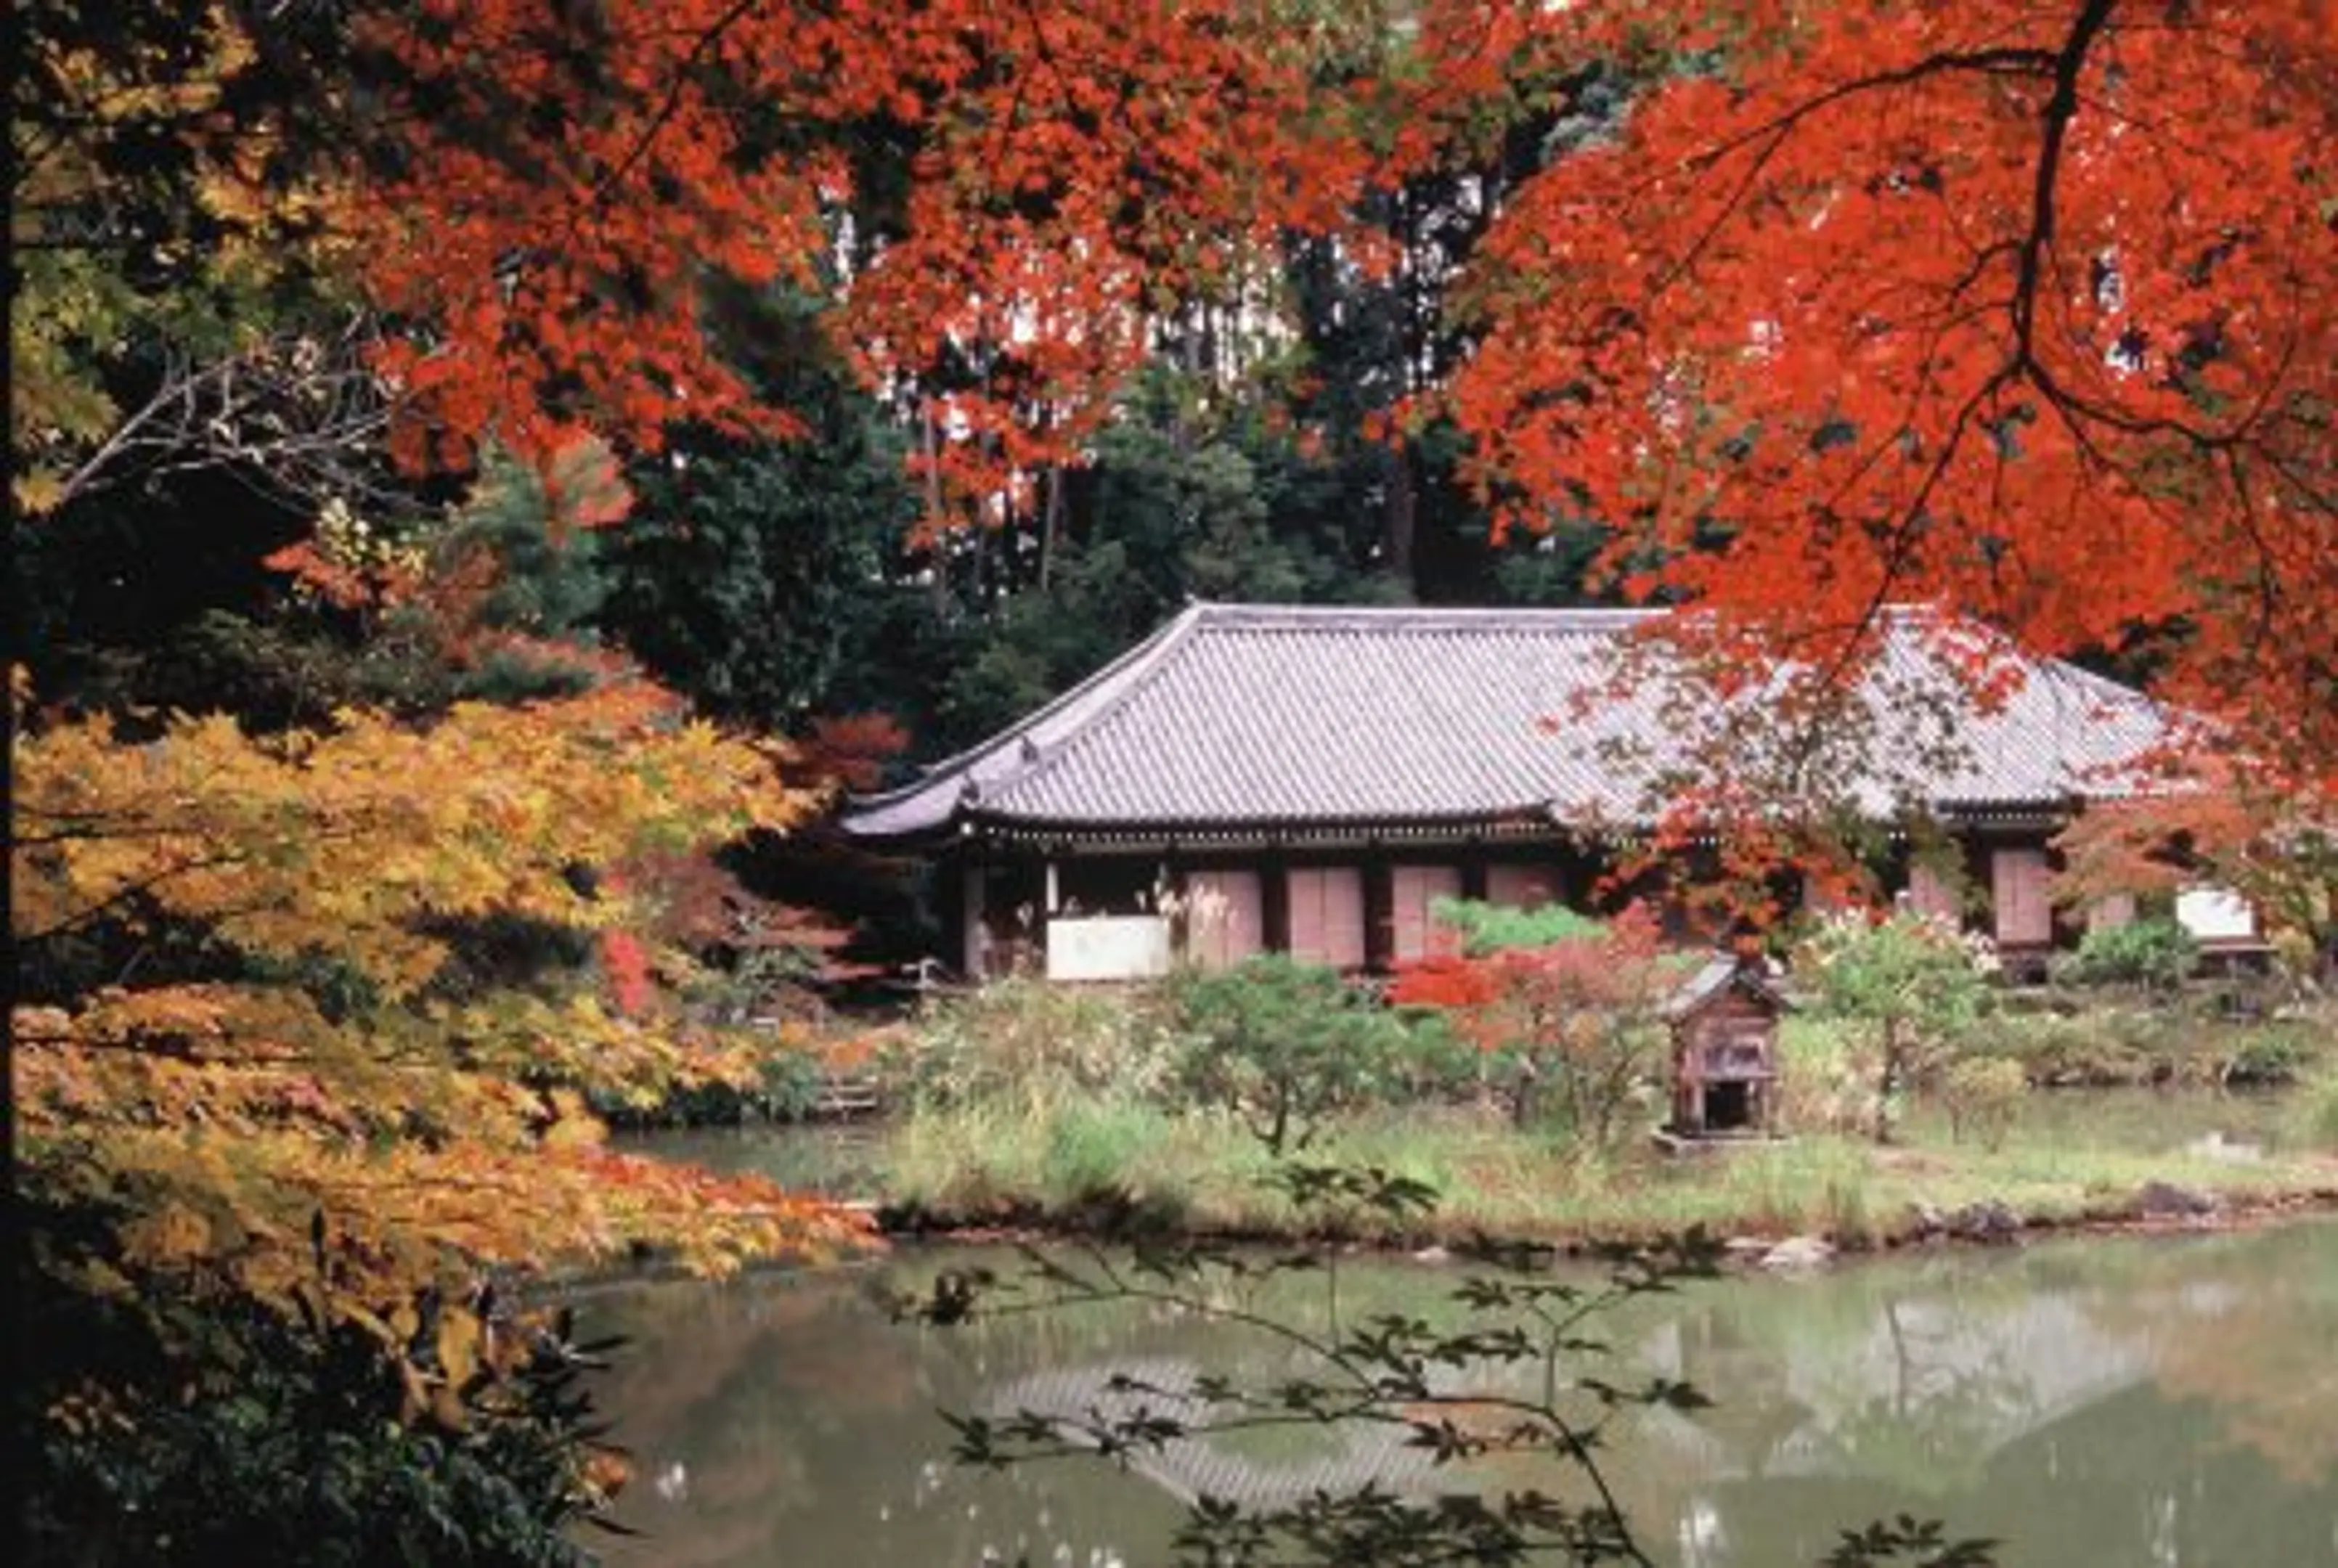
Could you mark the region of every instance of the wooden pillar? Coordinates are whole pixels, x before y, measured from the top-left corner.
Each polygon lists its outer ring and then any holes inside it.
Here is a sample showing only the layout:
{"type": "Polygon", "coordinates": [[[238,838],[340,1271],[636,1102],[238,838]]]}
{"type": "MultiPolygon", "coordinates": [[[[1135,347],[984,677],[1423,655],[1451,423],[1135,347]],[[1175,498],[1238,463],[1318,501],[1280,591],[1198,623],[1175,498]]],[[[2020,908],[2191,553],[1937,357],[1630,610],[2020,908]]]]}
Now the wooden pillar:
{"type": "Polygon", "coordinates": [[[1488,895],[1488,875],[1487,852],[1482,840],[1471,840],[1466,848],[1460,859],[1460,898],[1475,902],[1485,902],[1488,895]]]}
{"type": "Polygon", "coordinates": [[[1383,854],[1372,854],[1363,864],[1366,969],[1374,973],[1386,973],[1392,965],[1393,940],[1393,899],[1391,868],[1383,854]]]}
{"type": "Polygon", "coordinates": [[[1288,954],[1292,948],[1288,857],[1279,851],[1264,857],[1262,862],[1262,937],[1263,948],[1269,952],[1288,954]]]}

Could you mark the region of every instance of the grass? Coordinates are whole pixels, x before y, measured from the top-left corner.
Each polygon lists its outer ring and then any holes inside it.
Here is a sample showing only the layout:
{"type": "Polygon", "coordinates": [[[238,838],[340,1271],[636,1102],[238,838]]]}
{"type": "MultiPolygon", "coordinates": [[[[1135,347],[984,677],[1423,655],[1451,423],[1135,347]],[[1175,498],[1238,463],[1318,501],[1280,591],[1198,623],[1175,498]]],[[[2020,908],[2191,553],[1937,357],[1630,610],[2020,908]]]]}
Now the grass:
{"type": "MultiPolygon", "coordinates": [[[[1670,1158],[1644,1140],[1601,1151],[1567,1135],[1514,1129],[1499,1112],[1418,1100],[1337,1117],[1297,1157],[1316,1162],[1377,1167],[1425,1183],[1441,1196],[1430,1217],[1402,1229],[1360,1220],[1356,1232],[1414,1245],[1485,1231],[1557,1240],[1638,1239],[1698,1225],[1732,1235],[1824,1234],[1845,1245],[1889,1243],[1918,1230],[1924,1210],[1948,1213],[1988,1201],[2039,1225],[2115,1220],[2133,1213],[2138,1191],[2155,1181],[2223,1196],[2234,1207],[2270,1206],[2338,1197],[2338,1059],[2326,1015],[2257,1024],[2106,1004],[2080,1013],[2030,1007],[1970,1049],[2009,1073],[1964,1080],[1940,1062],[1926,1081],[1940,1093],[1899,1108],[1893,1145],[1867,1142],[1874,1081],[1855,1035],[1819,1017],[1791,1017],[1781,1033],[1783,1142],[1670,1158]],[[2218,1087],[2269,1064],[2307,1074],[2306,1083],[2280,1094],[2221,1093],[2218,1087]],[[2022,1092],[2023,1081],[2097,1085],[2022,1092]]],[[[732,1169],[757,1169],[801,1189],[875,1201],[908,1224],[1092,1227],[1132,1211],[1186,1230],[1282,1237],[1308,1223],[1266,1181],[1274,1162],[1226,1109],[1179,1108],[1181,1053],[1192,1044],[1167,998],[1092,996],[1035,984],[994,987],[926,1021],[890,1072],[897,1118],[838,1138],[811,1130],[652,1142],[673,1154],[732,1169]]]]}
{"type": "MultiPolygon", "coordinates": [[[[1637,1144],[1601,1153],[1563,1138],[1518,1132],[1495,1116],[1458,1109],[1371,1112],[1337,1122],[1301,1156],[1312,1161],[1378,1167],[1426,1182],[1441,1195],[1435,1212],[1400,1230],[1365,1220],[1354,1228],[1361,1237],[1414,1245],[1459,1239],[1478,1230],[1570,1240],[1643,1238],[1698,1225],[1730,1235],[1822,1234],[1845,1246],[1885,1245],[1915,1233],[1922,1206],[1946,1214],[1979,1202],[2000,1203],[2033,1225],[2127,1219],[2146,1182],[2168,1182],[2248,1208],[2338,1198],[2338,1157],[2273,1146],[2254,1159],[2215,1154],[2198,1142],[2207,1131],[2244,1135],[2282,1123],[2338,1116],[2338,1092],[2292,1096],[2287,1103],[2190,1093],[2161,1095],[2074,1091],[2029,1096],[1999,1148],[1950,1139],[1943,1118],[1920,1109],[1888,1147],[1833,1132],[1677,1157],[1637,1144]]],[[[1262,1183],[1272,1162],[1233,1119],[1108,1101],[1059,1108],[1046,1119],[969,1107],[921,1113],[893,1127],[875,1160],[889,1207],[943,1225],[1084,1223],[1102,1203],[1135,1207],[1187,1230],[1259,1235],[1289,1235],[1298,1222],[1287,1201],[1262,1183]]]]}

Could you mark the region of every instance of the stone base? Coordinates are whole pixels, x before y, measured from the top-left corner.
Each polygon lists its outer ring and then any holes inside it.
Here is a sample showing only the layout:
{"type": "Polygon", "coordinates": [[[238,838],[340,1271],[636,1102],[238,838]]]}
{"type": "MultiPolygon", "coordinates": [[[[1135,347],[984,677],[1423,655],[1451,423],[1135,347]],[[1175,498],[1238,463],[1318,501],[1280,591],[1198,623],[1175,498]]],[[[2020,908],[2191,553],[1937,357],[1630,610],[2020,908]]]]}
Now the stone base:
{"type": "Polygon", "coordinates": [[[1652,1136],[1657,1147],[1665,1153],[1677,1156],[1700,1154],[1753,1147],[1773,1147],[1791,1142],[1787,1135],[1756,1130],[1688,1132],[1666,1126],[1655,1130],[1652,1136]]]}

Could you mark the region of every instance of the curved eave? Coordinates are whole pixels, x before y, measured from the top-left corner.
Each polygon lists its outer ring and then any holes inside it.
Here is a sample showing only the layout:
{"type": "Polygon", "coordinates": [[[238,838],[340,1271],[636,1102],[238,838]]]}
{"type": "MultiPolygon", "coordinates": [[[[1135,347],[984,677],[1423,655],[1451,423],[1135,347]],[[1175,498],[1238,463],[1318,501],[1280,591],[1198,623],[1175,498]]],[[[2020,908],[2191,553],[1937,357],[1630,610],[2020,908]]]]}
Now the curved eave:
{"type": "Polygon", "coordinates": [[[919,778],[892,789],[852,799],[838,820],[841,832],[864,841],[902,843],[958,834],[969,790],[979,793],[981,767],[1012,749],[1027,749],[1036,753],[1050,743],[1035,739],[1065,720],[1073,733],[1122,701],[1127,689],[1144,678],[1200,621],[1208,605],[1193,603],[1132,649],[1016,723],[980,742],[927,767],[919,778]]]}

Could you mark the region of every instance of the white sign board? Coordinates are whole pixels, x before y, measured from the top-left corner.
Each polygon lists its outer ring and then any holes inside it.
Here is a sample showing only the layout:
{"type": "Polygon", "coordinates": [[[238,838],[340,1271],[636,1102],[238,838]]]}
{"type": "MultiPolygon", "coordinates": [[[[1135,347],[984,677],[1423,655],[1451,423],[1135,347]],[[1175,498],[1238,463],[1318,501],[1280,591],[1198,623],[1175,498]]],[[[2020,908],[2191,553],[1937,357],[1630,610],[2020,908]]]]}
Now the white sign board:
{"type": "Polygon", "coordinates": [[[2197,942],[2247,941],[2256,936],[2253,913],[2247,902],[2227,888],[2204,887],[2180,892],[2176,900],[2176,919],[2197,942]]]}
{"type": "Polygon", "coordinates": [[[1166,975],[1172,967],[1171,922],[1162,916],[1051,917],[1046,926],[1046,978],[1063,981],[1100,981],[1149,978],[1166,975]]]}

